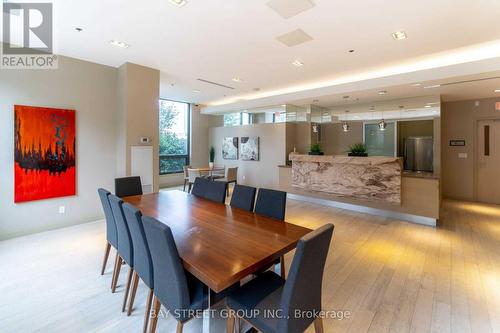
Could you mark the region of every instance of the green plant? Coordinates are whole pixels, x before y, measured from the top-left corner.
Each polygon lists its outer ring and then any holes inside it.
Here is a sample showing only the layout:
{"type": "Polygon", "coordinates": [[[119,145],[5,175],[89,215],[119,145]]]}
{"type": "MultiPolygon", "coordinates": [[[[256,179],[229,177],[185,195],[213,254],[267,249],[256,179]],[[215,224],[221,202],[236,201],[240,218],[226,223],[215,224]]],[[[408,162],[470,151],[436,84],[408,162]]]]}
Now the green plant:
{"type": "Polygon", "coordinates": [[[321,148],[320,144],[316,143],[317,144],[311,144],[310,149],[311,153],[312,152],[318,153],[321,152],[321,148]]]}
{"type": "Polygon", "coordinates": [[[213,163],[215,158],[215,150],[213,146],[211,148],[210,146],[209,155],[209,162],[213,163]]]}
{"type": "Polygon", "coordinates": [[[349,147],[349,152],[352,153],[366,153],[366,145],[362,143],[355,143],[349,147]]]}

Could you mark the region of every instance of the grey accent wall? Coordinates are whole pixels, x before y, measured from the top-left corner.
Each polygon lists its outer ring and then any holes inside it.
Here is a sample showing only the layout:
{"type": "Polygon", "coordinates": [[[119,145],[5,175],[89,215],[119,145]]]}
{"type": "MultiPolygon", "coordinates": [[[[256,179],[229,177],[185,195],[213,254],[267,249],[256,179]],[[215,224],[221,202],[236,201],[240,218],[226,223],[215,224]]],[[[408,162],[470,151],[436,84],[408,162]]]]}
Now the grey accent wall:
{"type": "Polygon", "coordinates": [[[209,133],[209,146],[213,145],[216,151],[215,165],[224,165],[227,167],[238,167],[238,182],[256,187],[277,188],[278,182],[278,165],[285,165],[286,145],[286,123],[270,124],[256,124],[247,126],[221,127],[210,128],[209,133]],[[241,137],[244,136],[258,136],[260,139],[260,161],[227,160],[222,159],[222,141],[224,137],[241,137]]]}
{"type": "Polygon", "coordinates": [[[474,189],[474,157],[476,140],[475,136],[477,121],[481,119],[500,119],[500,111],[495,111],[495,103],[500,102],[500,98],[477,99],[480,104],[476,105],[476,100],[470,100],[453,102],[442,102],[441,115],[442,142],[441,147],[441,174],[443,197],[448,198],[467,200],[475,200],[474,189]],[[449,140],[453,139],[462,139],[466,141],[466,145],[462,147],[453,147],[449,146],[449,140]],[[458,153],[467,153],[467,158],[459,158],[458,153]]]}
{"type": "Polygon", "coordinates": [[[97,187],[112,188],[116,170],[116,147],[117,125],[116,113],[117,105],[117,70],[114,68],[60,56],[58,70],[0,70],[0,77],[0,239],[4,239],[45,230],[52,229],[94,220],[102,217],[102,211],[97,193],[97,187]],[[77,192],[76,196],[14,204],[14,179],[13,175],[14,159],[13,153],[14,141],[14,117],[13,108],[15,104],[72,109],[76,109],[77,192]],[[58,208],[63,205],[66,209],[66,214],[58,214],[58,208]]]}

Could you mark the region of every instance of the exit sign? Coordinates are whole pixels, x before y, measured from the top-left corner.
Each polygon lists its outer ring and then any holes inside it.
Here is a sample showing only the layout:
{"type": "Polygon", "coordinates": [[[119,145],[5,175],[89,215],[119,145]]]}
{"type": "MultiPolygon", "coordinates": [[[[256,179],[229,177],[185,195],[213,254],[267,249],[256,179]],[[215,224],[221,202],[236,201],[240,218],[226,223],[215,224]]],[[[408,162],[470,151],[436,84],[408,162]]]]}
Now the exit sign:
{"type": "Polygon", "coordinates": [[[500,111],[500,102],[496,102],[495,105],[495,110],[500,111]]]}

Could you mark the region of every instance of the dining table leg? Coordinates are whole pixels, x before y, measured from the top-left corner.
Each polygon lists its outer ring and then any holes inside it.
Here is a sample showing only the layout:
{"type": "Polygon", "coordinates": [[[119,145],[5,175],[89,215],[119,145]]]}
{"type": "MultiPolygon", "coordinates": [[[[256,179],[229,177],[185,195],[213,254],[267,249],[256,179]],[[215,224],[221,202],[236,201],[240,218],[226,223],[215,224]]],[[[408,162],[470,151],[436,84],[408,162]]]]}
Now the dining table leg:
{"type": "Polygon", "coordinates": [[[208,300],[208,304],[207,309],[204,310],[203,317],[203,327],[202,332],[205,333],[210,333],[210,329],[211,315],[211,292],[210,287],[207,286],[208,292],[208,296],[207,294],[208,300]]]}

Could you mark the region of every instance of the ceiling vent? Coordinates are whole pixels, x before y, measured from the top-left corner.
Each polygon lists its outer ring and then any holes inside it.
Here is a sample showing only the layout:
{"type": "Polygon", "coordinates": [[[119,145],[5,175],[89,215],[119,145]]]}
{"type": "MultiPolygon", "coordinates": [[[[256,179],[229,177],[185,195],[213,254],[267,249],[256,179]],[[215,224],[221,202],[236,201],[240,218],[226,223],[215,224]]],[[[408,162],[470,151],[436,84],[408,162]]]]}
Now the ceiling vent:
{"type": "Polygon", "coordinates": [[[207,80],[200,78],[197,79],[197,80],[205,83],[221,87],[228,89],[234,90],[236,88],[222,84],[207,80]]]}
{"type": "Polygon", "coordinates": [[[313,40],[313,38],[302,30],[303,29],[298,29],[293,31],[277,37],[276,39],[280,42],[289,47],[291,47],[296,46],[309,41],[313,40]]]}
{"type": "Polygon", "coordinates": [[[315,4],[309,0],[270,0],[267,4],[268,8],[269,7],[278,14],[285,19],[292,17],[301,13],[315,6],[315,4]]]}

